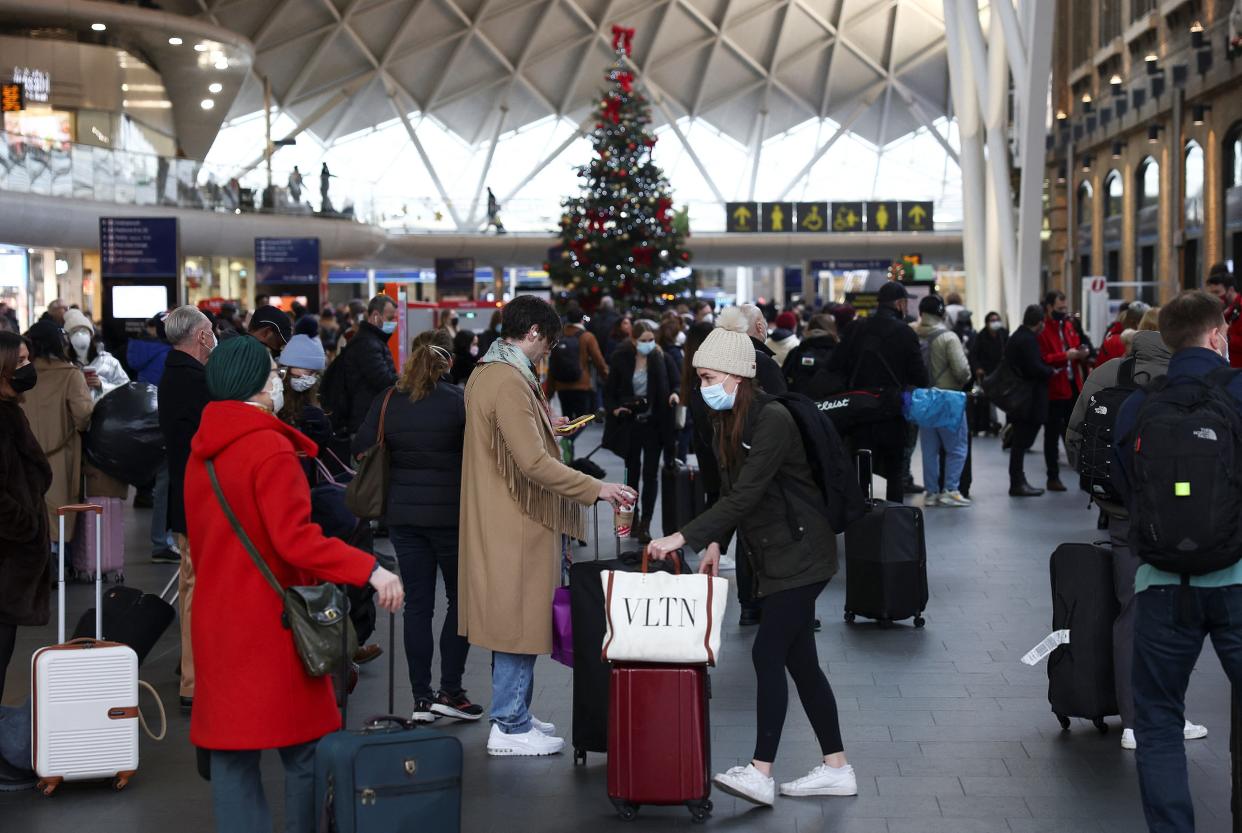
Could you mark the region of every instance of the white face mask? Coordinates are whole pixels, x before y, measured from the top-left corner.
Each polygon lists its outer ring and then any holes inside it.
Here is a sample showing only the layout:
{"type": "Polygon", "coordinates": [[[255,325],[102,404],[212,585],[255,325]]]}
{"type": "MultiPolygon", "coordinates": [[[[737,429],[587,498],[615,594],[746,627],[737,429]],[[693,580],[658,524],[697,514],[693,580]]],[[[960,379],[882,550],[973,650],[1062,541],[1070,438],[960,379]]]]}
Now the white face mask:
{"type": "Polygon", "coordinates": [[[284,390],[282,381],[279,377],[275,377],[269,384],[269,388],[268,392],[272,401],[272,407],[273,413],[278,413],[283,409],[284,401],[284,390]]]}
{"type": "Polygon", "coordinates": [[[686,340],[686,336],[685,332],[679,332],[675,339],[675,345],[679,347],[683,347],[686,340]]]}
{"type": "Polygon", "coordinates": [[[1004,327],[1004,323],[999,320],[994,320],[988,324],[988,327],[993,330],[1002,330],[1004,327]]]}
{"type": "Polygon", "coordinates": [[[293,376],[290,380],[290,385],[294,391],[301,393],[311,389],[317,383],[319,379],[318,375],[314,374],[306,376],[293,376]]]}
{"type": "Polygon", "coordinates": [[[473,356],[477,356],[479,352],[479,346],[476,344],[472,344],[469,348],[469,355],[473,356]]]}
{"type": "Polygon", "coordinates": [[[70,341],[73,347],[78,354],[82,355],[86,354],[92,341],[90,333],[83,331],[77,331],[70,335],[70,341]]]}

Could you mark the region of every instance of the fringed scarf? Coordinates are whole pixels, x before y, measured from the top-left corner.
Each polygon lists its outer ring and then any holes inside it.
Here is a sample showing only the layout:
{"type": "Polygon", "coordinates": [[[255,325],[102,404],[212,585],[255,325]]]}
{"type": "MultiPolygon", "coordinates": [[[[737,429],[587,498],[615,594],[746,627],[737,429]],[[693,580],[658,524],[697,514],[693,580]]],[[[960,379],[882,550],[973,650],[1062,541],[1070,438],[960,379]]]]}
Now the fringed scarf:
{"type": "MultiPolygon", "coordinates": [[[[575,501],[552,492],[529,479],[516,464],[499,429],[495,427],[492,437],[492,446],[495,453],[498,470],[506,482],[511,496],[526,516],[535,520],[550,530],[582,540],[586,538],[587,512],[585,507],[575,501]]],[[[530,362],[519,349],[503,339],[496,339],[478,364],[501,363],[511,366],[521,374],[541,407],[550,418],[549,405],[530,362]]],[[[497,407],[503,407],[505,403],[498,403],[497,407]]]]}

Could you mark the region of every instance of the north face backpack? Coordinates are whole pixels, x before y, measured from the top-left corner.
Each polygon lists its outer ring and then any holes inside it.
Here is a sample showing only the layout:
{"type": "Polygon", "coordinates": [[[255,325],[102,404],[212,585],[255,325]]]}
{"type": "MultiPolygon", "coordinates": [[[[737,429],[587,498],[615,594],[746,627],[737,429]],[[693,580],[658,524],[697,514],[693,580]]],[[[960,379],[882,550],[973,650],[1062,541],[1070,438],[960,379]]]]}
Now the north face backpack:
{"type": "Polygon", "coordinates": [[[1093,498],[1118,503],[1124,502],[1111,477],[1111,463],[1113,455],[1113,432],[1117,414],[1124,402],[1140,386],[1134,380],[1136,359],[1132,356],[1121,362],[1115,385],[1094,392],[1089,399],[1082,427],[1077,469],[1080,476],[1080,488],[1093,498]]]}
{"type": "MultiPolygon", "coordinates": [[[[819,488],[829,524],[835,532],[843,532],[849,524],[867,513],[858,479],[845,447],[832,421],[817,403],[797,393],[786,393],[771,397],[788,410],[798,428],[812,473],[819,488]]],[[[749,445],[751,440],[748,431],[742,440],[749,445]]]]}
{"type": "Polygon", "coordinates": [[[563,336],[552,349],[549,359],[549,373],[553,380],[563,383],[574,383],[579,381],[582,375],[582,369],[580,359],[580,343],[579,334],[563,336]]]}
{"type": "Polygon", "coordinates": [[[1133,448],[1133,501],[1131,507],[1131,537],[1138,556],[1156,568],[1186,576],[1208,573],[1235,564],[1242,556],[1242,478],[1238,474],[1242,451],[1242,406],[1226,389],[1240,371],[1220,367],[1204,378],[1170,385],[1163,376],[1152,383],[1150,394],[1140,409],[1133,433],[1125,439],[1133,448]]]}

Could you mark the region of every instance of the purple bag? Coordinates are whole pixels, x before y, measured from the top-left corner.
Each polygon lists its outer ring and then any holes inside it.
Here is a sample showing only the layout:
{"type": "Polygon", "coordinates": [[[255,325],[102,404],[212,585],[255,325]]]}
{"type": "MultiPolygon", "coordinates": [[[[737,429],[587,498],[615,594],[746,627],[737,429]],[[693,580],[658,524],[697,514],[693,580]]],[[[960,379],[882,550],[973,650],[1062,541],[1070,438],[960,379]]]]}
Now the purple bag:
{"type": "Polygon", "coordinates": [[[570,595],[570,588],[565,586],[555,588],[552,610],[553,626],[553,640],[552,659],[570,668],[574,667],[573,637],[570,595]]]}

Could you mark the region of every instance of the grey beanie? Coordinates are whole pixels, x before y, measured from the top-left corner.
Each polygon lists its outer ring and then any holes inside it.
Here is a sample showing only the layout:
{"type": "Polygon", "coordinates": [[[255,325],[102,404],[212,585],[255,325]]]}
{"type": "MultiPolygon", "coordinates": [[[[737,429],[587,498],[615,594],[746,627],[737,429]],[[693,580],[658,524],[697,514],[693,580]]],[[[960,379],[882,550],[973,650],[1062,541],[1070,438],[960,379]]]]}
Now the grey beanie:
{"type": "Polygon", "coordinates": [[[292,337],[282,351],[278,360],[278,364],[285,367],[297,368],[318,371],[322,371],[326,365],[325,351],[319,339],[303,334],[299,334],[292,337]]]}

